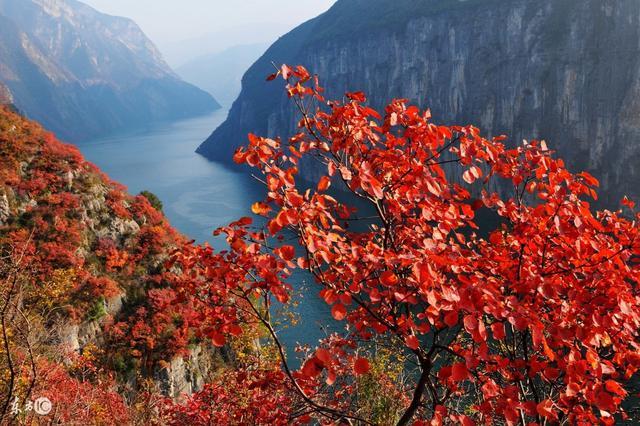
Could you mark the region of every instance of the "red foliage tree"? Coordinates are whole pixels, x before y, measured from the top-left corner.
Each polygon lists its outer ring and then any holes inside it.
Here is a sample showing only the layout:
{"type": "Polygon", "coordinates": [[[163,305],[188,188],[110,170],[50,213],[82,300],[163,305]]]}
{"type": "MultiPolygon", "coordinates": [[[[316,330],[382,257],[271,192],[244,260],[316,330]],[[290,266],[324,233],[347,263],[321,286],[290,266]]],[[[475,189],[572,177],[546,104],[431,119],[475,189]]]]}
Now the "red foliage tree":
{"type": "MultiPolygon", "coordinates": [[[[625,211],[594,211],[588,200],[595,198],[598,181],[587,173],[572,174],[542,141],[507,147],[504,137],[487,139],[473,126],[440,126],[431,122],[430,111],[422,111],[403,100],[391,101],[383,116],[367,105],[364,93],[348,93],[343,101],[325,102],[317,80],[303,68],[283,66],[270,80],[280,75],[287,81],[287,92],[301,111],[300,131],[287,142],[250,135],[249,145],[237,151],[234,160],[259,169],[268,196],[253,206],[253,212],[266,217],[266,227],[255,229],[247,217],[219,231],[225,234],[231,249],[217,254],[208,248],[187,249],[173,260],[190,275],[177,291],[180,300],[192,294],[193,308],[216,346],[242,331],[238,324],[256,321],[267,330],[282,361],[284,380],[280,391],[306,407],[305,416],[288,418],[302,423],[310,416],[324,422],[376,423],[354,398],[363,377],[371,374],[372,342],[380,341],[409,360],[404,364],[407,380],[396,387],[407,401],[394,420],[397,424],[494,424],[613,423],[628,393],[627,385],[640,366],[639,338],[640,320],[640,236],[633,202],[625,200],[625,211]],[[291,296],[290,274],[297,267],[311,272],[334,318],[347,324],[341,336],[333,336],[308,356],[299,371],[292,370],[272,321],[272,299],[288,304],[291,296]],[[299,171],[316,160],[326,173],[311,190],[299,181],[299,171]],[[333,183],[373,213],[356,209],[326,192],[333,183]],[[477,217],[494,214],[494,225],[483,224],[477,217]],[[294,234],[300,250],[281,240],[294,234]]],[[[231,402],[237,387],[222,388],[214,398],[231,402]]],[[[196,396],[186,407],[197,407],[202,396],[196,396]]],[[[250,407],[260,423],[260,407],[250,407]]]]}

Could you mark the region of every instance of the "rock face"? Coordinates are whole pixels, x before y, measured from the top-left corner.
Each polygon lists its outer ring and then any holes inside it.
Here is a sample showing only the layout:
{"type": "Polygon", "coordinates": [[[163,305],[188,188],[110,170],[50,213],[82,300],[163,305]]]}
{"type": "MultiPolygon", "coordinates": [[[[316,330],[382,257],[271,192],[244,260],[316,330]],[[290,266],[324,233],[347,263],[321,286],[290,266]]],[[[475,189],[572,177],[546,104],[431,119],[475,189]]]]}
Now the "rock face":
{"type": "MultiPolygon", "coordinates": [[[[508,134],[512,140],[543,139],[565,159],[572,171],[587,170],[601,180],[603,202],[615,206],[624,193],[639,198],[640,192],[640,2],[633,0],[539,0],[402,0],[391,2],[380,0],[340,0],[328,12],[302,25],[280,39],[250,69],[243,78],[243,88],[227,119],[197,151],[209,158],[227,161],[237,146],[245,143],[247,132],[270,136],[292,134],[295,123],[292,109],[280,84],[264,83],[265,76],[272,72],[271,62],[301,64],[320,76],[329,97],[341,97],[345,91],[365,90],[374,106],[380,107],[393,98],[407,98],[422,107],[431,107],[435,121],[447,124],[476,124],[487,135],[508,134]]],[[[302,169],[301,173],[309,177],[314,171],[302,169]]]]}
{"type": "Polygon", "coordinates": [[[13,97],[16,107],[67,140],[74,141],[101,135],[148,121],[186,117],[207,112],[220,106],[209,94],[180,80],[167,65],[154,45],[132,20],[105,15],[75,0],[0,0],[0,84],[5,86],[13,97]]]}

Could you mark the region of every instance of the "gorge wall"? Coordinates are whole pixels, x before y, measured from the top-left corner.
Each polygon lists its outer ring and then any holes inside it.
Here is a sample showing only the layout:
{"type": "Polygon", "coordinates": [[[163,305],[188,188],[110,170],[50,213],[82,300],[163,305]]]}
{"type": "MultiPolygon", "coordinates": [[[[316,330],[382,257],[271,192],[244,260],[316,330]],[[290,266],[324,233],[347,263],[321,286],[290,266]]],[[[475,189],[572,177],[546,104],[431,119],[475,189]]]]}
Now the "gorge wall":
{"type": "MultiPolygon", "coordinates": [[[[271,137],[292,135],[295,126],[294,113],[281,84],[265,83],[265,76],[274,71],[271,62],[301,64],[320,76],[328,98],[341,97],[345,91],[365,91],[374,107],[380,107],[393,98],[407,98],[419,106],[431,108],[435,122],[447,124],[475,124],[487,135],[507,134],[514,143],[526,139],[543,139],[564,158],[572,171],[587,170],[601,181],[603,204],[616,205],[624,193],[639,198],[640,187],[640,2],[633,0],[543,0],[534,2],[526,0],[402,0],[391,2],[380,0],[340,0],[326,13],[300,26],[277,41],[244,75],[242,91],[227,119],[197,151],[209,158],[228,161],[236,147],[244,143],[249,132],[271,137]]],[[[314,169],[306,168],[300,172],[310,178],[314,169]]]]}

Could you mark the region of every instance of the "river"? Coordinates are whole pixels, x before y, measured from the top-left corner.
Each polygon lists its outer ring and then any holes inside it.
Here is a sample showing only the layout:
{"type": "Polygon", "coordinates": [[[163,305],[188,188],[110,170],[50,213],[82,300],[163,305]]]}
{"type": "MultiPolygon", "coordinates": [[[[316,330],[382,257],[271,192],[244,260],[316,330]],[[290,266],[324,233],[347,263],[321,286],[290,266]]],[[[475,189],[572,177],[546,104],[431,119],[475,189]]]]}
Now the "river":
{"type": "MultiPolygon", "coordinates": [[[[77,145],[85,157],[100,168],[114,180],[127,186],[130,193],[136,194],[143,190],[150,190],[162,200],[164,212],[173,226],[185,235],[201,243],[207,241],[217,248],[222,248],[223,242],[213,238],[212,231],[241,217],[251,215],[250,208],[252,203],[263,198],[263,188],[247,174],[233,169],[221,163],[212,162],[195,153],[197,146],[208,137],[212,130],[224,121],[228,111],[221,109],[208,115],[179,121],[149,124],[145,127],[103,138],[82,142],[77,145]]],[[[300,320],[298,324],[281,330],[279,334],[291,353],[297,343],[313,345],[325,332],[321,327],[332,323],[329,309],[318,296],[318,288],[303,275],[297,274],[295,280],[295,291],[302,295],[301,303],[294,309],[300,320]]]]}

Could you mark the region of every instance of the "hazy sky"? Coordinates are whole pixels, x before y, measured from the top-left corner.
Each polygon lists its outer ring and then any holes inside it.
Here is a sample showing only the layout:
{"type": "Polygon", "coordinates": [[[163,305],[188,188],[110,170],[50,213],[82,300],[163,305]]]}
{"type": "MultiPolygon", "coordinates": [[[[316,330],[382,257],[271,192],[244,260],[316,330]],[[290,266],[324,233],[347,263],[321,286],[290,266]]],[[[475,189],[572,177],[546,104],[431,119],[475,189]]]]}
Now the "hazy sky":
{"type": "MultiPolygon", "coordinates": [[[[81,0],[98,10],[109,14],[129,17],[136,21],[146,33],[163,51],[169,49],[171,45],[179,41],[196,38],[208,34],[236,28],[247,28],[247,24],[260,24],[253,30],[259,32],[264,23],[278,23],[281,28],[289,29],[327,10],[336,0],[155,0],[81,0]]],[[[231,36],[226,44],[230,46],[236,44],[231,36]]],[[[267,41],[272,37],[267,35],[267,41]]]]}

